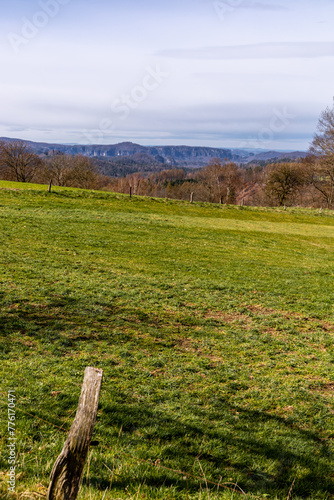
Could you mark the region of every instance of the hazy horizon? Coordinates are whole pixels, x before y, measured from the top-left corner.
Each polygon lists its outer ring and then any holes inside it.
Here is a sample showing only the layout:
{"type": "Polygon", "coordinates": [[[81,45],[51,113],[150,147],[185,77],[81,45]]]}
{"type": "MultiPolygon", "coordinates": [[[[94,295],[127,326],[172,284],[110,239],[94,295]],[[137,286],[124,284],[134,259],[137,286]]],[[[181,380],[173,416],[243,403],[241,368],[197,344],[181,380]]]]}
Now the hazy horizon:
{"type": "Polygon", "coordinates": [[[314,134],[320,113],[333,102],[334,46],[331,23],[334,12],[334,5],[330,0],[289,2],[285,0],[264,1],[238,0],[186,0],[182,2],[140,1],[126,0],[121,3],[98,0],[94,2],[74,0],[14,0],[3,6],[1,24],[3,36],[0,46],[0,60],[3,68],[1,100],[0,136],[50,143],[111,144],[128,141],[146,145],[180,145],[228,148],[256,148],[268,150],[307,150],[314,134]]]}
{"type": "MultiPolygon", "coordinates": [[[[188,144],[184,143],[176,145],[171,143],[166,145],[156,144],[146,144],[146,145],[131,141],[122,141],[118,143],[111,143],[105,144],[97,143],[98,144],[89,143],[91,144],[75,143],[76,142],[70,143],[53,141],[49,143],[45,141],[35,141],[28,139],[24,139],[20,137],[0,137],[0,140],[5,140],[7,139],[21,141],[27,141],[32,142],[38,144],[44,144],[67,146],[114,146],[118,144],[126,143],[130,143],[146,147],[173,147],[177,146],[182,147],[212,147],[210,146],[192,146],[188,144]]],[[[266,148],[253,148],[249,147],[241,148],[230,148],[217,146],[216,149],[228,149],[235,150],[240,149],[252,151],[261,153],[264,152],[269,152],[273,150],[266,148]]],[[[278,148],[273,151],[277,152],[290,153],[297,151],[293,149],[280,149],[278,148]]],[[[306,150],[302,150],[299,152],[306,152],[306,150]]]]}

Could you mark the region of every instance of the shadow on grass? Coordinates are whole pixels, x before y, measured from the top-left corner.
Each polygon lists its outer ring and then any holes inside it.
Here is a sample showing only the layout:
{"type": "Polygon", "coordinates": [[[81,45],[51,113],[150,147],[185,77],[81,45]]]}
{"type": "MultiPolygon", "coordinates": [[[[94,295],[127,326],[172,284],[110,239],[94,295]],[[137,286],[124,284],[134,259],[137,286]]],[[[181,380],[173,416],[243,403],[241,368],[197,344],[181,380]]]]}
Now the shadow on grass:
{"type": "MultiPolygon", "coordinates": [[[[90,308],[88,304],[85,308],[80,299],[67,296],[57,296],[50,299],[46,299],[44,304],[31,304],[28,300],[22,299],[15,301],[12,305],[3,305],[0,315],[0,341],[10,349],[11,345],[11,335],[19,333],[23,336],[28,336],[37,341],[52,341],[56,342],[66,338],[69,343],[81,340],[88,340],[96,336],[96,327],[100,322],[104,322],[110,318],[114,313],[113,307],[102,304],[100,309],[104,311],[95,313],[90,308]]],[[[103,329],[99,335],[99,340],[103,340],[103,329]]],[[[96,303],[95,306],[99,307],[100,305],[96,303]]],[[[0,302],[4,296],[0,297],[0,302]]]]}
{"type": "MultiPolygon", "coordinates": [[[[153,408],[149,409],[142,406],[126,405],[102,405],[102,426],[123,428],[118,448],[119,452],[118,459],[122,461],[122,450],[133,449],[132,454],[139,459],[145,459],[154,462],[159,458],[162,465],[202,477],[198,464],[199,460],[208,480],[218,482],[220,477],[228,470],[228,475],[238,479],[238,485],[247,492],[252,493],[277,495],[279,491],[285,499],[295,478],[294,497],[307,498],[330,498],[334,493],[334,486],[332,478],[331,453],[328,445],[316,433],[300,428],[295,423],[280,417],[257,411],[248,410],[232,405],[226,399],[223,410],[213,412],[209,419],[203,417],[203,423],[189,424],[153,408]],[[229,421],[237,411],[238,423],[229,427],[213,424],[219,418],[222,423],[229,421]],[[161,450],[158,457],[150,454],[150,448],[157,450],[157,443],[161,443],[161,450]],[[273,473],[268,473],[268,464],[275,464],[273,473]],[[197,462],[196,475],[193,469],[197,462]],[[205,448],[200,444],[205,441],[205,448]]],[[[147,470],[142,481],[138,479],[138,488],[141,482],[156,488],[169,485],[184,490],[185,481],[183,477],[161,469],[155,470],[152,464],[152,470],[147,470]]],[[[128,476],[123,479],[113,482],[114,487],[124,488],[130,483],[137,483],[128,476]]],[[[198,491],[200,481],[189,478],[186,483],[191,491],[198,491]]],[[[97,482],[98,486],[107,487],[108,483],[97,476],[91,478],[92,483],[97,482]]]]}
{"type": "MultiPolygon", "coordinates": [[[[104,490],[110,483],[106,473],[101,473],[105,463],[112,469],[114,464],[106,462],[105,455],[114,451],[118,460],[122,461],[122,452],[132,454],[137,458],[154,462],[158,459],[167,467],[200,476],[199,460],[208,480],[216,481],[227,472],[246,492],[279,495],[285,499],[295,478],[294,495],[303,498],[329,498],[334,496],[331,453],[328,443],[322,440],[317,433],[301,427],[296,421],[233,405],[228,399],[216,399],[212,394],[207,411],[200,403],[182,408],[181,417],[176,417],[172,412],[157,406],[125,402],[110,404],[102,397],[98,439],[104,453],[97,463],[99,470],[92,469],[89,482],[104,490]],[[115,450],[116,435],[111,441],[109,429],[123,428],[117,450],[115,450]]],[[[85,315],[77,299],[66,296],[51,297],[44,305],[33,305],[23,299],[6,307],[0,318],[0,344],[4,353],[14,348],[10,335],[17,333],[28,336],[34,340],[51,342],[55,347],[54,355],[61,355],[67,351],[75,351],[77,341],[88,341],[96,337],[94,326],[100,316],[85,315]],[[87,324],[93,326],[84,330],[87,324]]],[[[186,482],[181,475],[145,464],[133,478],[125,472],[120,477],[114,479],[113,486],[124,490],[129,483],[138,487],[143,483],[154,488],[171,486],[180,491],[198,492],[200,481],[189,478],[186,482]]],[[[100,320],[105,322],[116,311],[111,307],[105,310],[100,320]]],[[[109,386],[110,382],[105,381],[104,392],[110,391],[110,402],[115,387],[109,386]]],[[[141,316],[139,321],[150,325],[153,318],[141,316]]],[[[59,414],[68,402],[58,400],[59,414]]],[[[97,340],[103,340],[103,333],[99,332],[97,340]]],[[[134,327],[138,318],[134,318],[134,327]]]]}

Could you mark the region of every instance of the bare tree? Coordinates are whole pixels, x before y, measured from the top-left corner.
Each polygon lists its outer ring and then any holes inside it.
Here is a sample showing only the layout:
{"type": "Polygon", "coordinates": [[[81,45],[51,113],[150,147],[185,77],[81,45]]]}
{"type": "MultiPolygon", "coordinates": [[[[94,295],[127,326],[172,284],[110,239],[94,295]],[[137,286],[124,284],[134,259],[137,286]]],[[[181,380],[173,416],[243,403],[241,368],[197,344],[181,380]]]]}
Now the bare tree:
{"type": "Polygon", "coordinates": [[[47,159],[47,173],[49,180],[52,180],[52,183],[59,186],[66,186],[71,170],[71,166],[73,159],[73,157],[58,152],[49,159],[47,159]]]}
{"type": "Polygon", "coordinates": [[[201,170],[198,175],[198,178],[206,185],[209,192],[209,201],[217,203],[233,203],[235,200],[237,189],[239,188],[240,178],[240,172],[236,164],[232,162],[224,163],[223,164],[219,158],[211,161],[208,166],[201,170]]]}
{"type": "Polygon", "coordinates": [[[297,192],[300,187],[304,184],[305,176],[301,165],[296,163],[281,163],[277,164],[270,164],[266,170],[266,178],[264,190],[271,200],[281,206],[287,203],[297,192]]]}
{"type": "Polygon", "coordinates": [[[39,169],[40,169],[43,163],[41,159],[22,141],[16,141],[12,142],[4,142],[0,143],[0,165],[7,178],[20,182],[31,182],[39,169]]]}
{"type": "Polygon", "coordinates": [[[93,162],[89,157],[78,155],[71,158],[70,163],[70,169],[66,177],[66,185],[85,189],[93,189],[97,186],[98,176],[95,166],[93,162]]]}
{"type": "Polygon", "coordinates": [[[133,195],[137,195],[141,193],[139,193],[139,188],[141,184],[141,182],[143,178],[141,173],[139,172],[138,172],[127,176],[127,177],[129,181],[129,185],[132,189],[132,193],[133,195]]]}
{"type": "Polygon", "coordinates": [[[310,150],[309,164],[313,165],[311,178],[311,182],[317,191],[320,193],[321,197],[328,207],[332,207],[334,202],[334,103],[332,108],[327,108],[321,113],[318,124],[318,133],[316,133],[310,146],[310,150]]]}
{"type": "Polygon", "coordinates": [[[334,100],[332,108],[327,107],[321,114],[319,119],[317,128],[318,132],[314,137],[310,147],[310,153],[320,158],[330,158],[334,161],[334,100]]]}

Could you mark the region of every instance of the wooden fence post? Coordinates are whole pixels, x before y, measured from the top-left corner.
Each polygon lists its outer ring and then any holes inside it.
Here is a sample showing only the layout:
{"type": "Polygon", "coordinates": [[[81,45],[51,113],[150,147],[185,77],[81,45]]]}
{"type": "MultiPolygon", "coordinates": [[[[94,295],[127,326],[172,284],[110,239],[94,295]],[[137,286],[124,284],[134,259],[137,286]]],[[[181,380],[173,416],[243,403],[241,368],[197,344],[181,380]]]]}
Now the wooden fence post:
{"type": "Polygon", "coordinates": [[[52,180],[51,178],[49,185],[48,192],[51,193],[52,184],[52,180]]]}
{"type": "Polygon", "coordinates": [[[75,500],[77,496],[80,482],[91,439],[96,419],[103,372],[102,370],[90,367],[86,367],[84,378],[76,415],[68,436],[66,440],[62,451],[55,463],[50,478],[50,483],[47,494],[47,500],[75,500]]]}
{"type": "Polygon", "coordinates": [[[194,193],[192,191],[190,194],[190,203],[194,203],[193,202],[194,193]]]}

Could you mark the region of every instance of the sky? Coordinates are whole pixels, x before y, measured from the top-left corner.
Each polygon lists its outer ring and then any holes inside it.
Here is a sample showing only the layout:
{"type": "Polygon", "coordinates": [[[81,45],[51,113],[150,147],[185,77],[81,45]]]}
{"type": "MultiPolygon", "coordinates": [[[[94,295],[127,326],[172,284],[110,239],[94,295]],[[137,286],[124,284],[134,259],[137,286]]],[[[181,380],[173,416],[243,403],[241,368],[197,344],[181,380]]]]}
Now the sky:
{"type": "Polygon", "coordinates": [[[145,145],[180,145],[287,150],[307,150],[315,132],[320,112],[333,105],[334,87],[334,0],[168,0],[24,0],[12,0],[3,2],[0,23],[1,104],[0,109],[0,136],[17,138],[41,142],[92,144],[112,144],[129,141],[145,145]]]}

